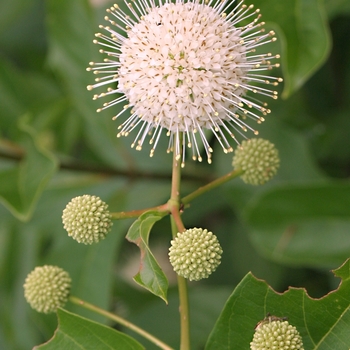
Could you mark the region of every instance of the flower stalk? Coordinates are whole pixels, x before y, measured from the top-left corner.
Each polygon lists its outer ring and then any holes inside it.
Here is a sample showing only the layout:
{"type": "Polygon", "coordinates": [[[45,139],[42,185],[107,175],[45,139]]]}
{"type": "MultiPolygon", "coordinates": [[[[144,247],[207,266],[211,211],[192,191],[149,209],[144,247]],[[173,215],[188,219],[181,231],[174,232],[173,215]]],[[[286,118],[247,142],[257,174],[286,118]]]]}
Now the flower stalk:
{"type": "Polygon", "coordinates": [[[75,304],[83,307],[89,310],[106,317],[115,322],[135,332],[159,347],[164,350],[173,350],[172,348],[151,334],[132,323],[119,316],[102,309],[81,299],[71,295],[68,300],[75,304]]]}
{"type": "MultiPolygon", "coordinates": [[[[173,239],[177,234],[179,232],[184,232],[185,228],[180,215],[180,193],[181,173],[180,156],[179,158],[174,151],[173,156],[172,181],[171,190],[171,196],[168,202],[169,208],[171,215],[171,226],[173,239]]],[[[177,275],[179,298],[180,326],[181,330],[180,343],[180,350],[190,350],[190,329],[189,308],[188,291],[186,279],[178,275],[177,275]]]]}
{"type": "Polygon", "coordinates": [[[168,204],[164,204],[157,206],[153,207],[144,209],[135,210],[124,212],[115,212],[111,213],[111,218],[114,220],[118,220],[132,218],[136,218],[148,211],[157,211],[161,213],[169,213],[168,204]]]}
{"type": "Polygon", "coordinates": [[[199,187],[199,188],[188,195],[182,198],[181,201],[182,205],[187,205],[196,198],[205,193],[239,176],[244,173],[242,169],[235,169],[227,174],[203,186],[199,187]]]}

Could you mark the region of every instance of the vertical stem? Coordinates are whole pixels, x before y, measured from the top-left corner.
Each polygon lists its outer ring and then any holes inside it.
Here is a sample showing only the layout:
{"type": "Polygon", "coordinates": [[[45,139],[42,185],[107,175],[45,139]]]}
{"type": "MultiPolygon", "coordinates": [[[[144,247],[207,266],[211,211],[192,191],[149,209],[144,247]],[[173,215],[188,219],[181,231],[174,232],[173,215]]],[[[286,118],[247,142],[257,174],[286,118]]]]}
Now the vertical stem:
{"type": "MultiPolygon", "coordinates": [[[[172,177],[171,196],[168,204],[171,215],[172,236],[175,237],[178,232],[184,232],[185,230],[180,214],[180,193],[181,171],[181,150],[180,153],[180,157],[176,155],[175,149],[174,151],[173,160],[172,177]]],[[[180,276],[177,276],[178,283],[179,299],[180,324],[181,330],[180,350],[190,350],[190,338],[189,305],[187,283],[186,279],[180,276]]],[[[180,136],[180,145],[182,145],[182,139],[180,136]]]]}
{"type": "MultiPolygon", "coordinates": [[[[180,307],[179,305],[180,319],[181,336],[180,345],[180,350],[190,350],[190,329],[189,308],[188,291],[187,284],[187,280],[181,276],[177,275],[178,288],[179,296],[179,301],[180,307]]],[[[178,231],[177,226],[173,217],[171,217],[171,222],[173,237],[175,237],[178,231]]]]}

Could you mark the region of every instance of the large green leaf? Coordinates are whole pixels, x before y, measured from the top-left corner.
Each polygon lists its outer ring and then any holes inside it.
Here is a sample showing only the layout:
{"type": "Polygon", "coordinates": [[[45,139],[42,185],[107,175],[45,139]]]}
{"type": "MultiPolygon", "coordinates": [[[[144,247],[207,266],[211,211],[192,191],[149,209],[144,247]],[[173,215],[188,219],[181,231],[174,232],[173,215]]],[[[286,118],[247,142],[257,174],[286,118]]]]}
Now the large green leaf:
{"type": "Polygon", "coordinates": [[[244,213],[251,237],[257,249],[270,258],[289,263],[321,267],[336,266],[349,257],[350,245],[348,237],[350,229],[350,184],[346,182],[315,182],[309,183],[277,186],[267,191],[263,192],[248,205],[244,213]]]}
{"type": "Polygon", "coordinates": [[[27,113],[36,113],[33,119],[37,118],[38,110],[43,111],[51,109],[47,107],[60,96],[52,78],[36,72],[30,71],[30,72],[21,70],[12,63],[0,57],[0,103],[1,107],[0,112],[0,136],[11,139],[13,142],[17,141],[18,134],[18,123],[20,118],[27,113]]]}
{"type": "Polygon", "coordinates": [[[49,41],[49,56],[48,60],[49,64],[62,80],[63,87],[72,107],[72,118],[79,118],[85,134],[87,144],[99,158],[107,164],[121,166],[123,157],[117,156],[116,139],[114,129],[110,127],[112,123],[111,118],[104,118],[103,113],[99,114],[96,111],[98,105],[92,100],[92,93],[86,90],[86,86],[94,82],[94,76],[85,70],[90,61],[98,60],[98,48],[92,42],[95,36],[95,31],[98,27],[94,20],[90,5],[87,0],[62,0],[58,1],[54,0],[47,1],[48,14],[47,18],[49,41]]]}
{"type": "Polygon", "coordinates": [[[337,16],[342,15],[350,14],[350,2],[347,0],[334,0],[330,1],[326,1],[325,4],[328,16],[332,19],[337,16]]]}
{"type": "Polygon", "coordinates": [[[26,152],[24,158],[19,164],[4,170],[0,172],[0,200],[15,216],[21,220],[28,220],[32,214],[36,203],[40,195],[55,172],[57,168],[57,162],[54,156],[49,152],[45,148],[41,141],[40,136],[31,125],[30,116],[27,115],[20,119],[19,127],[23,133],[24,141],[24,147],[26,152]]]}
{"type": "Polygon", "coordinates": [[[139,271],[134,277],[135,282],[161,298],[167,303],[167,297],[168,281],[164,273],[149,248],[149,234],[154,224],[161,219],[164,215],[156,211],[148,211],[140,216],[132,225],[129,230],[126,237],[129,241],[135,243],[139,248],[141,253],[139,271]]]}
{"type": "Polygon", "coordinates": [[[281,317],[288,317],[290,323],[296,327],[302,336],[305,350],[349,350],[350,343],[350,261],[346,261],[343,266],[334,271],[336,276],[341,278],[342,282],[337,290],[319,299],[310,298],[304,289],[298,288],[290,288],[284,293],[277,293],[263,281],[256,279],[250,272],[235,289],[225,306],[207,342],[206,349],[211,350],[248,349],[253,336],[256,324],[265,317],[267,313],[281,317]]]}
{"type": "Polygon", "coordinates": [[[36,0],[29,0],[25,1],[19,0],[13,0],[9,1],[0,1],[0,34],[7,29],[11,28],[11,24],[15,21],[19,19],[28,9],[28,7],[33,6],[34,3],[39,2],[36,0]]]}
{"type": "Polygon", "coordinates": [[[323,1],[319,0],[255,0],[250,2],[260,9],[263,16],[263,20],[268,22],[276,31],[281,42],[281,49],[282,65],[284,76],[284,97],[287,97],[301,87],[310,77],[326,60],[330,51],[330,38],[329,29],[327,24],[323,1]]]}
{"type": "Polygon", "coordinates": [[[52,339],[48,342],[34,349],[55,350],[59,349],[80,350],[82,349],[87,350],[132,350],[144,349],[142,345],[129,336],[110,328],[79,316],[59,308],[57,312],[59,325],[52,339]]]}

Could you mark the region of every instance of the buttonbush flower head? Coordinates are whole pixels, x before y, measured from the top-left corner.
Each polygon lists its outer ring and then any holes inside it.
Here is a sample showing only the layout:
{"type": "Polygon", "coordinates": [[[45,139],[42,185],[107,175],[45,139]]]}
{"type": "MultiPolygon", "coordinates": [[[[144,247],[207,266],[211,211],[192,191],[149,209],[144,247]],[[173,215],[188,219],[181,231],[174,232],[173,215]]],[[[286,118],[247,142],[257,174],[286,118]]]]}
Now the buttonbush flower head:
{"type": "Polygon", "coordinates": [[[304,350],[302,339],[299,332],[294,326],[290,325],[288,321],[275,320],[271,322],[267,320],[268,321],[262,321],[257,327],[254,335],[253,340],[250,344],[250,349],[253,350],[304,350]]]}
{"type": "Polygon", "coordinates": [[[182,233],[178,233],[174,240],[171,241],[171,246],[169,250],[169,254],[170,262],[175,272],[179,275],[188,279],[197,281],[209,277],[210,274],[215,271],[221,261],[222,249],[217,238],[213,233],[201,228],[192,228],[194,229],[189,229],[182,233]]]}
{"type": "Polygon", "coordinates": [[[254,185],[262,185],[271,179],[277,172],[280,162],[278,151],[270,141],[259,138],[252,139],[243,141],[240,147],[235,150],[235,154],[233,158],[233,163],[234,168],[241,168],[244,172],[241,176],[244,182],[254,185]]]}
{"type": "Polygon", "coordinates": [[[190,150],[193,159],[201,161],[204,152],[210,164],[212,149],[207,139],[207,129],[213,133],[225,152],[232,152],[231,140],[237,141],[236,134],[243,134],[248,130],[258,134],[245,120],[250,119],[260,124],[270,111],[266,104],[252,97],[247,97],[246,93],[277,98],[277,92],[272,89],[283,79],[266,76],[266,71],[280,65],[273,62],[280,57],[269,52],[263,53],[257,52],[257,48],[276,40],[274,31],[266,32],[260,18],[259,9],[253,10],[254,6],[228,0],[178,0],[174,3],[161,0],[157,3],[151,0],[136,0],[126,4],[127,10],[123,10],[116,4],[107,10],[108,14],[105,18],[111,25],[100,27],[106,34],[98,33],[94,42],[102,46],[100,52],[106,54],[107,58],[101,63],[90,62],[90,67],[86,69],[100,76],[95,79],[95,84],[87,86],[88,90],[106,86],[106,91],[94,95],[94,99],[109,96],[113,96],[98,111],[120,104],[122,105],[113,120],[126,113],[126,119],[119,127],[118,137],[129,135],[134,129],[136,135],[131,145],[140,151],[148,135],[151,146],[150,155],[153,156],[162,131],[166,130],[169,140],[168,152],[174,151],[184,166],[186,145],[190,150]]]}
{"type": "Polygon", "coordinates": [[[36,267],[27,277],[24,286],[24,295],[27,301],[31,306],[34,309],[39,312],[46,313],[51,313],[56,311],[58,307],[63,307],[67,301],[70,292],[71,284],[71,279],[68,273],[62,269],[56,266],[44,265],[46,266],[36,267]]]}
{"type": "Polygon", "coordinates": [[[96,196],[84,195],[72,199],[63,211],[62,219],[64,227],[68,233],[68,235],[80,243],[89,244],[96,243],[105,238],[110,231],[112,226],[111,215],[108,209],[108,205],[96,196]]]}

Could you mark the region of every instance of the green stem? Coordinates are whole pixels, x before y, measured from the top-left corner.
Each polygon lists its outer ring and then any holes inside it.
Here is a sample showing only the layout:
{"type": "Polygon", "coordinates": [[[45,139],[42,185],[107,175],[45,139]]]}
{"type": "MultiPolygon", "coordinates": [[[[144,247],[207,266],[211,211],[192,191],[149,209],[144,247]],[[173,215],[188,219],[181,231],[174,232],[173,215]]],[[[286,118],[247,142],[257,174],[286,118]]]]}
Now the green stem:
{"type": "Polygon", "coordinates": [[[136,210],[125,212],[117,212],[111,213],[112,219],[115,220],[131,218],[139,217],[139,216],[148,211],[152,210],[165,213],[163,212],[169,213],[169,211],[168,204],[165,204],[158,206],[144,209],[136,210]]]}
{"type": "MultiPolygon", "coordinates": [[[[190,350],[190,330],[189,307],[189,302],[188,295],[187,280],[181,276],[177,275],[178,288],[179,296],[179,305],[180,319],[181,335],[180,350],[190,350]]],[[[171,217],[171,221],[172,231],[173,237],[175,237],[178,231],[177,226],[173,217],[171,217]]]]}
{"type": "Polygon", "coordinates": [[[181,203],[184,205],[188,204],[196,198],[201,195],[208,191],[213,189],[229,181],[234,178],[239,176],[243,174],[243,170],[239,169],[235,170],[234,170],[227,174],[209,183],[208,184],[198,188],[198,189],[186,196],[181,199],[181,203]]]}
{"type": "Polygon", "coordinates": [[[103,316],[104,316],[129,329],[140,335],[156,345],[160,348],[164,350],[174,350],[172,348],[154,336],[130,322],[118,316],[89,303],[74,296],[70,296],[69,299],[72,303],[76,304],[103,316]]]}
{"type": "MultiPolygon", "coordinates": [[[[181,162],[179,158],[175,156],[175,150],[174,153],[173,159],[172,178],[171,196],[168,202],[168,207],[171,214],[171,224],[173,237],[175,237],[178,232],[184,232],[185,228],[182,221],[180,213],[180,194],[181,172],[181,162]]],[[[177,275],[179,296],[179,304],[181,336],[180,343],[180,350],[190,350],[190,333],[189,310],[189,305],[187,283],[186,279],[177,275]]],[[[182,144],[182,139],[180,139],[180,144],[182,144]]]]}

